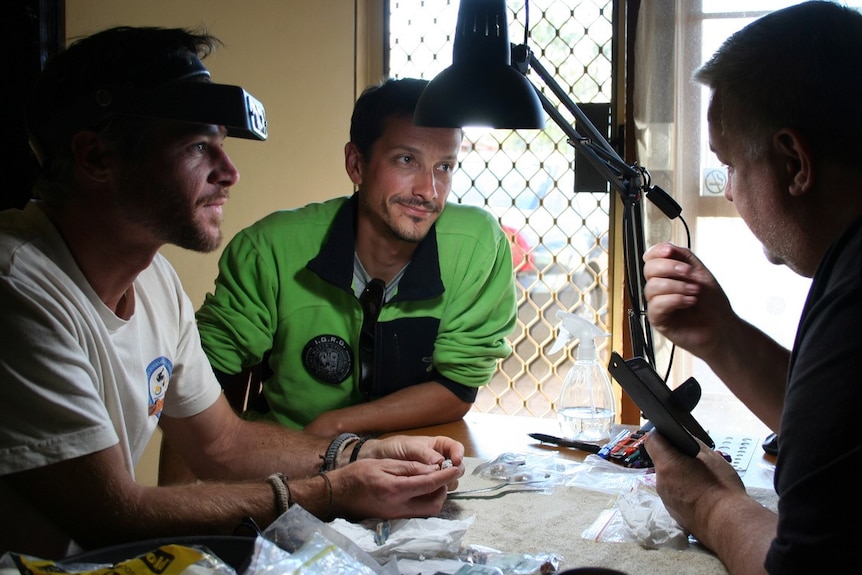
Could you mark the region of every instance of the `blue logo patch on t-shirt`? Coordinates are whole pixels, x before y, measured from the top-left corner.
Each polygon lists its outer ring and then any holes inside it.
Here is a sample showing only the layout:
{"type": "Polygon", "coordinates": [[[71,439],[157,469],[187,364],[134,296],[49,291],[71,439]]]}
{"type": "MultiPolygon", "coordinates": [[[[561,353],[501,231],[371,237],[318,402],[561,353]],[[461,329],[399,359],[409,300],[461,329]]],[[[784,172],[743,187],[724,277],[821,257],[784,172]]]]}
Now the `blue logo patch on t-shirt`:
{"type": "Polygon", "coordinates": [[[153,416],[160,417],[164,404],[164,399],[173,369],[173,363],[167,358],[162,356],[153,360],[146,369],[148,382],[148,392],[149,404],[148,415],[153,416]]]}

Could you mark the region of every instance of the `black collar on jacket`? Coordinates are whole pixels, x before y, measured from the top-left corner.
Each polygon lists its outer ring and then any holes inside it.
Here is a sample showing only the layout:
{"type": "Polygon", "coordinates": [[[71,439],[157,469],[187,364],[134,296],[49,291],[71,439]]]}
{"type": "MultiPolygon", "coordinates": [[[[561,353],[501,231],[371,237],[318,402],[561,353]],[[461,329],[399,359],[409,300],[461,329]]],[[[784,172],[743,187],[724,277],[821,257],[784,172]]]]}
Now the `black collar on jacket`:
{"type": "MultiPolygon", "coordinates": [[[[327,282],[352,292],[353,267],[355,248],[356,223],[358,211],[358,193],[354,193],[352,197],[339,209],[333,221],[320,253],[307,263],[307,267],[327,282]]],[[[397,295],[392,299],[406,301],[427,299],[441,295],[445,290],[441,277],[435,224],[430,229],[426,237],[418,244],[410,263],[400,281],[397,295]]]]}

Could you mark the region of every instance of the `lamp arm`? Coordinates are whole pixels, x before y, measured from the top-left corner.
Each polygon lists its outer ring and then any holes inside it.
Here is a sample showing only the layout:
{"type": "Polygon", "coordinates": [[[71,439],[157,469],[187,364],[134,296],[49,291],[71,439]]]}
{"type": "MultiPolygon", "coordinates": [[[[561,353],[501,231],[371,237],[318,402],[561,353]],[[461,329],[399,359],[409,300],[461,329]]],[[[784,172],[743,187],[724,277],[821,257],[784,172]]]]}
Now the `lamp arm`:
{"type": "Polygon", "coordinates": [[[609,168],[624,178],[638,179],[642,177],[641,170],[627,164],[623,160],[606,139],[596,128],[531,51],[523,46],[515,46],[512,53],[527,54],[529,65],[567,109],[576,118],[576,126],[585,133],[586,137],[581,136],[576,128],[570,125],[557,109],[541,92],[537,90],[542,106],[560,128],[564,130],[571,139],[573,145],[580,151],[589,150],[588,155],[594,157],[590,162],[599,161],[607,164],[609,168]]]}
{"type": "MultiPolygon", "coordinates": [[[[543,93],[533,85],[542,106],[551,119],[567,136],[571,145],[588,160],[621,196],[624,208],[623,223],[623,250],[626,273],[626,284],[631,308],[628,317],[634,355],[642,357],[655,367],[655,357],[652,332],[646,317],[646,300],[644,295],[643,256],[645,249],[645,238],[642,209],[639,201],[647,187],[644,169],[626,164],[610,144],[526,46],[512,44],[512,66],[525,75],[528,68],[532,68],[541,79],[576,119],[576,123],[588,136],[583,136],[562,115],[543,93]]],[[[660,191],[671,203],[675,203],[666,193],[660,191]]],[[[671,218],[679,214],[672,215],[663,209],[671,218]]]]}
{"type": "MultiPolygon", "coordinates": [[[[544,94],[537,90],[538,97],[542,106],[554,122],[561,128],[568,138],[569,143],[579,152],[583,154],[593,167],[619,192],[627,196],[631,193],[629,182],[633,178],[639,178],[639,174],[631,175],[629,166],[625,165],[621,166],[615,162],[613,157],[601,146],[592,145],[593,140],[581,136],[575,128],[567,122],[560,112],[548,99],[544,94]]],[[[580,112],[578,107],[573,108],[580,112]]]]}

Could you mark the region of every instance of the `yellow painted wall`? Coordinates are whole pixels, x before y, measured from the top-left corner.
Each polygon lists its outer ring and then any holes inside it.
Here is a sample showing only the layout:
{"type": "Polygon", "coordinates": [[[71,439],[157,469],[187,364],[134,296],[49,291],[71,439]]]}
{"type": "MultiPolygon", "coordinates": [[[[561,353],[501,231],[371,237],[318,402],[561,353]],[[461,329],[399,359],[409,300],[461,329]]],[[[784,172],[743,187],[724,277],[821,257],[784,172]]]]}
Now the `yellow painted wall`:
{"type": "MultiPolygon", "coordinates": [[[[66,0],[67,35],[70,39],[116,25],[204,27],[225,44],[205,60],[215,82],[241,85],[265,104],[270,135],[266,143],[229,138],[224,145],[242,175],[226,207],[223,229],[226,238],[273,210],[301,205],[312,200],[323,199],[352,191],[343,167],[343,146],[348,137],[349,119],[354,99],[354,3],[344,0],[251,0],[66,0]]],[[[201,303],[215,276],[218,252],[204,255],[168,247],[163,250],[178,270],[194,303],[201,303]]]]}
{"type": "MultiPolygon", "coordinates": [[[[67,38],[71,39],[117,25],[205,28],[225,44],[205,60],[215,82],[240,85],[262,101],[267,111],[269,138],[265,143],[229,138],[224,146],[242,175],[226,207],[223,228],[226,242],[239,230],[272,211],[351,193],[352,188],[343,168],[343,148],[348,138],[349,122],[357,87],[380,80],[376,48],[379,39],[371,40],[368,34],[379,34],[383,14],[375,0],[193,0],[66,0],[67,38]],[[362,36],[357,42],[355,30],[362,36]]],[[[176,268],[195,306],[199,305],[215,279],[219,252],[201,254],[167,246],[163,251],[176,268]]],[[[138,468],[139,480],[147,484],[156,483],[158,435],[138,468]]]]}

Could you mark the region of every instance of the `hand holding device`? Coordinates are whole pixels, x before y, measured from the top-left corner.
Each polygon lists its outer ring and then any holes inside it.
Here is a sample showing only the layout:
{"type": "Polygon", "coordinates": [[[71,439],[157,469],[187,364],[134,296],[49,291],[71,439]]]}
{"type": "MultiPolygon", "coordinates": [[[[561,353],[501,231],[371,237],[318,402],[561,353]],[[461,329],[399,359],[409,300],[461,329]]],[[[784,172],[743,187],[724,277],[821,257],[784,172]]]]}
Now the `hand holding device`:
{"type": "Polygon", "coordinates": [[[689,456],[696,457],[700,447],[694,436],[711,448],[715,447],[714,442],[690,412],[700,398],[699,384],[692,378],[675,390],[671,390],[645,359],[638,357],[626,360],[613,351],[608,369],[612,376],[631,397],[643,414],[667,440],[679,450],[689,456]]]}

